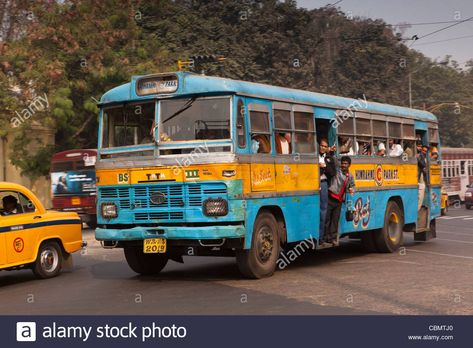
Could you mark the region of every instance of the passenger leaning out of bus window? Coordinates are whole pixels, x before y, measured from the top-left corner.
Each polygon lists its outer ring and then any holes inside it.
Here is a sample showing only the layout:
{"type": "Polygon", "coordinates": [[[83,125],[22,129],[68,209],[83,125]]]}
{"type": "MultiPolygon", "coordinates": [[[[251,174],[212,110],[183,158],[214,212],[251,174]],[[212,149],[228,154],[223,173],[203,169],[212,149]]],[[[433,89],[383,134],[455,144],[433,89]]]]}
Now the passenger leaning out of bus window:
{"type": "Polygon", "coordinates": [[[325,225],[325,221],[328,204],[328,184],[333,176],[336,174],[336,158],[334,157],[334,153],[336,150],[336,146],[329,147],[328,142],[326,138],[321,138],[319,142],[319,157],[320,179],[320,221],[319,236],[320,240],[323,240],[324,231],[325,225]]]}
{"type": "Polygon", "coordinates": [[[393,139],[389,139],[389,156],[392,157],[400,157],[403,153],[404,152],[402,147],[399,143],[399,141],[393,139]]]}
{"type": "Polygon", "coordinates": [[[328,204],[326,216],[324,239],[321,241],[330,243],[337,240],[339,219],[340,219],[340,213],[342,205],[345,199],[346,191],[351,195],[354,195],[355,183],[353,176],[349,171],[349,168],[351,164],[351,158],[347,156],[342,156],[340,162],[340,166],[337,166],[335,175],[331,178],[328,190],[328,204]]]}

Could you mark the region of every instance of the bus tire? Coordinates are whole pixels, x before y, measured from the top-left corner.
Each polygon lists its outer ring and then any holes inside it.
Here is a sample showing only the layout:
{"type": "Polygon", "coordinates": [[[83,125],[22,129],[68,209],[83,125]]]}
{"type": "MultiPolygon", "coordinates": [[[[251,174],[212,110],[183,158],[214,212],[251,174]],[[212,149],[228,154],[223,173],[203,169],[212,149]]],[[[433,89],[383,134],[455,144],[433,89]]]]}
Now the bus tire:
{"type": "Polygon", "coordinates": [[[247,250],[238,250],[236,254],[237,264],[240,271],[245,277],[256,279],[270,276],[274,273],[279,255],[280,247],[277,222],[274,216],[270,212],[264,211],[259,213],[254,223],[251,248],[247,250]]]}
{"type": "Polygon", "coordinates": [[[39,246],[37,257],[33,265],[32,270],[34,274],[37,278],[44,279],[50,278],[54,277],[58,275],[62,267],[63,259],[62,255],[62,251],[58,243],[54,241],[45,241],[39,246]]]}
{"type": "Polygon", "coordinates": [[[130,268],[135,272],[142,275],[149,275],[158,274],[166,265],[168,261],[168,256],[165,254],[156,253],[148,254],[143,253],[142,247],[130,246],[124,246],[124,252],[126,260],[130,268]]]}
{"type": "Polygon", "coordinates": [[[384,220],[384,224],[382,228],[378,230],[375,234],[375,240],[377,248],[380,252],[391,253],[395,251],[402,245],[403,241],[403,235],[404,221],[403,214],[397,203],[393,201],[389,201],[387,205],[384,220]]]}
{"type": "Polygon", "coordinates": [[[363,248],[366,252],[378,252],[378,251],[375,240],[375,234],[378,231],[374,230],[369,230],[361,233],[361,240],[363,248]]]}
{"type": "Polygon", "coordinates": [[[95,230],[97,227],[97,221],[95,220],[91,220],[93,221],[90,221],[86,223],[89,228],[95,230]]]}

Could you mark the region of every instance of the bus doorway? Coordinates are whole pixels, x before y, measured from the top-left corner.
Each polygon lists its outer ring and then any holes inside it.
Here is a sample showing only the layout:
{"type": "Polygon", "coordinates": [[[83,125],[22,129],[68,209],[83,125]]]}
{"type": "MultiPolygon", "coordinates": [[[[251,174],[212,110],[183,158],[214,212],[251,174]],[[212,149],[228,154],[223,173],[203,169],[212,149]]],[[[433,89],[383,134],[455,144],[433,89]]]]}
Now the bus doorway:
{"type": "Polygon", "coordinates": [[[430,158],[428,148],[429,141],[427,131],[425,130],[416,129],[416,146],[417,150],[416,154],[418,163],[417,167],[418,189],[418,217],[416,231],[414,237],[415,240],[427,240],[436,236],[431,234],[435,234],[435,226],[431,226],[430,211],[431,213],[431,194],[430,171],[430,158]]]}

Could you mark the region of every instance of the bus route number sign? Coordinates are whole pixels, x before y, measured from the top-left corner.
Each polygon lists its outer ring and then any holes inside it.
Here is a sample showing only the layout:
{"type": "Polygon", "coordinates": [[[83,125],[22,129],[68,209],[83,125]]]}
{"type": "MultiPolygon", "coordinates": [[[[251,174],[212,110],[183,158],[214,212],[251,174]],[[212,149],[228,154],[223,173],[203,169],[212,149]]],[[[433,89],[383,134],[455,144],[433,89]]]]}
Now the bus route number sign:
{"type": "Polygon", "coordinates": [[[144,78],[137,81],[136,91],[139,96],[154,94],[165,93],[171,93],[175,92],[178,88],[178,79],[176,75],[164,75],[162,76],[157,76],[144,78]]]}
{"type": "Polygon", "coordinates": [[[166,239],[162,238],[152,238],[150,239],[145,239],[144,241],[143,248],[144,246],[143,252],[146,253],[165,253],[166,251],[166,245],[167,247],[166,239]]]}

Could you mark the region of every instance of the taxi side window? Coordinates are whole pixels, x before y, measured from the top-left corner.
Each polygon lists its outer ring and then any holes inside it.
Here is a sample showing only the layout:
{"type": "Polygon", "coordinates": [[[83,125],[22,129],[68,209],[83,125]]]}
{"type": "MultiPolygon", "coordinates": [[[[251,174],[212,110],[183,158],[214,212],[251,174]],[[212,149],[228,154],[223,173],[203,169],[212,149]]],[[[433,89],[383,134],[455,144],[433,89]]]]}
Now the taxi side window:
{"type": "Polygon", "coordinates": [[[19,192],[13,191],[0,191],[0,216],[5,216],[35,212],[35,207],[29,198],[19,192]]]}
{"type": "Polygon", "coordinates": [[[19,193],[19,201],[22,208],[22,211],[25,213],[30,213],[35,211],[36,209],[34,205],[30,199],[26,196],[21,193],[19,193]]]}

